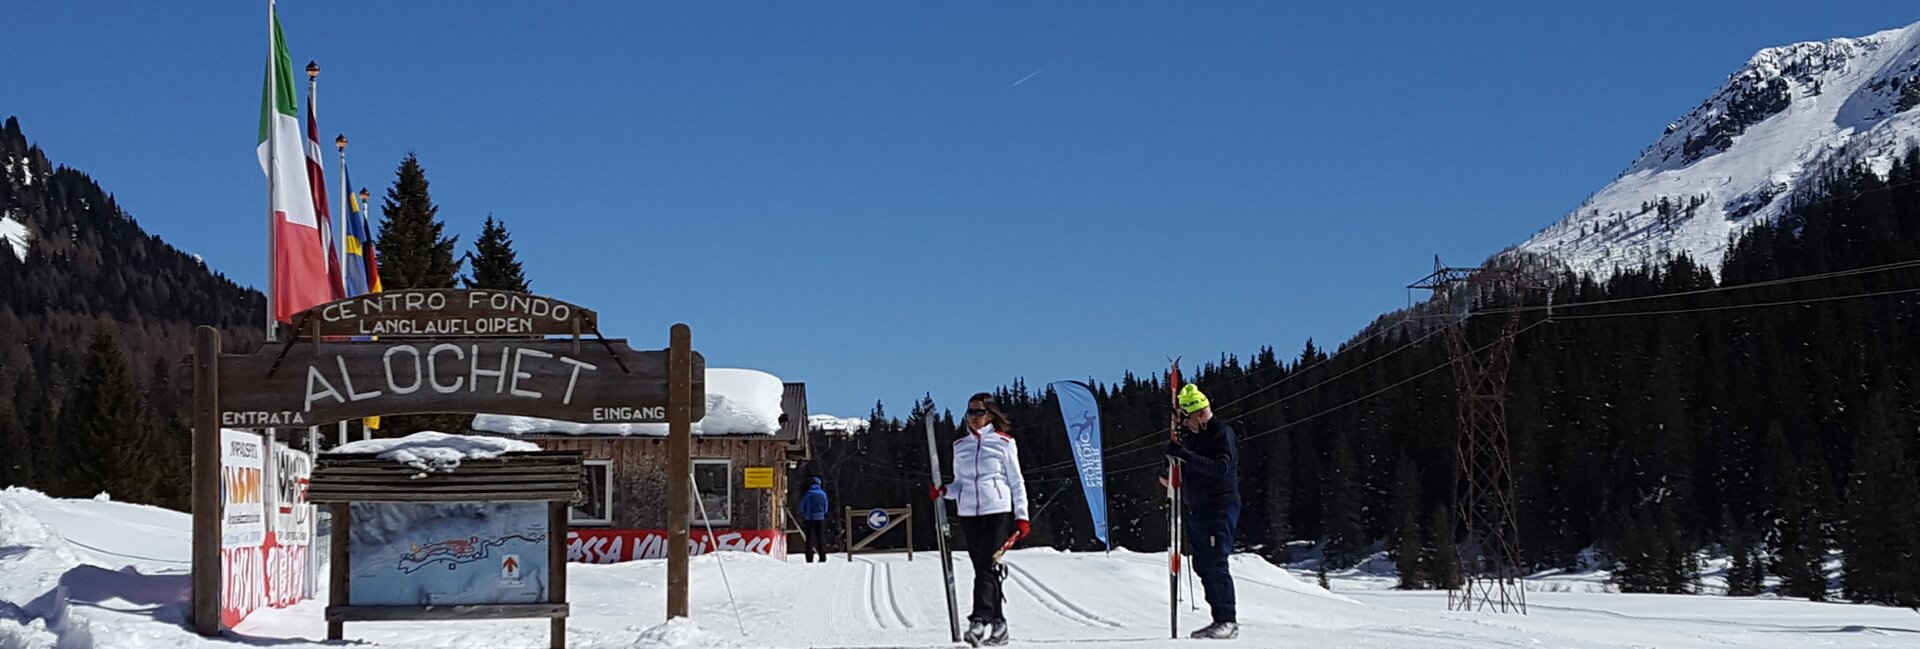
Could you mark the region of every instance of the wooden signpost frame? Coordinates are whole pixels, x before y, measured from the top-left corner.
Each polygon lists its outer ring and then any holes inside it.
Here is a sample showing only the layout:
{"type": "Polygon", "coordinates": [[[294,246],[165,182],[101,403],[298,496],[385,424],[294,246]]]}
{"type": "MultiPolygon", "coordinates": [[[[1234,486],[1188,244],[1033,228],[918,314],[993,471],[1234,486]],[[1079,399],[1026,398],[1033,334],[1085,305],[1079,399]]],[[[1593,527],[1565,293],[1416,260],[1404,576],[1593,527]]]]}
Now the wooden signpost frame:
{"type": "Polygon", "coordinates": [[[846,522],[843,527],[845,531],[845,544],[848,560],[851,561],[854,552],[865,547],[885,533],[903,525],[906,526],[907,543],[906,548],[908,561],[912,561],[913,549],[913,532],[914,526],[909,524],[913,517],[913,509],[909,507],[905,508],[870,508],[857,511],[850,507],[845,507],[846,522]],[[864,521],[873,509],[880,509],[888,514],[888,523],[880,529],[871,531],[858,542],[853,541],[853,531],[855,527],[870,528],[864,521]]]}
{"type": "Polygon", "coordinates": [[[370,455],[323,455],[316,464],[309,501],[330,506],[333,538],[330,549],[329,602],[325,612],[329,641],[343,640],[345,621],[448,620],[551,618],[550,648],[561,649],[565,647],[565,621],[570,612],[566,580],[568,508],[575,500],[584,472],[584,458],[578,451],[510,452],[494,459],[467,459],[451,472],[422,474],[418,469],[370,455]],[[351,503],[498,502],[502,501],[545,502],[547,511],[548,601],[529,604],[425,606],[356,606],[351,604],[351,503]]]}
{"type": "MultiPolygon", "coordinates": [[[[668,502],[669,554],[668,617],[687,617],[691,423],[705,416],[705,361],[691,347],[689,326],[675,323],[667,350],[641,353],[600,335],[595,312],[569,303],[534,295],[480,290],[435,289],[398,291],[337,301],[295,314],[291,341],[264,347],[254,354],[223,355],[219,330],[206,325],[196,328],[193,353],[192,464],[193,541],[191,581],[192,623],[199,635],[216,636],[226,631],[221,621],[221,428],[300,428],[367,416],[443,412],[488,412],[592,423],[668,423],[669,432],[669,492],[682,495],[668,502]],[[500,365],[483,371],[475,359],[466,389],[474,393],[481,373],[498,380],[496,393],[504,393],[510,378],[520,400],[446,399],[447,383],[421,391],[425,378],[391,394],[374,395],[364,380],[360,387],[328,385],[316,400],[314,374],[321,373],[321,361],[329,361],[345,384],[368,370],[349,367],[347,360],[367,361],[379,347],[411,346],[417,378],[437,370],[436,361],[453,350],[429,351],[422,365],[417,350],[451,346],[477,356],[483,344],[489,357],[500,349],[500,365]],[[284,371],[307,377],[305,389],[296,395],[271,377],[284,371]],[[567,362],[571,370],[563,384],[554,371],[522,366],[527,362],[567,362]],[[616,394],[620,403],[569,402],[575,395],[616,394]],[[346,341],[378,330],[378,342],[346,341]],[[593,354],[613,362],[610,366],[578,359],[593,354]],[[250,409],[238,412],[224,408],[226,399],[250,409]],[[599,349],[581,345],[589,334],[599,349]],[[546,340],[549,335],[568,336],[570,340],[546,340]],[[590,376],[579,364],[595,365],[590,376]]],[[[511,499],[548,501],[554,569],[551,603],[516,609],[517,617],[553,617],[553,647],[564,645],[567,508],[573,493],[536,489],[511,499]]],[[[393,612],[341,611],[329,607],[329,638],[340,639],[339,624],[350,619],[472,619],[491,616],[475,607],[440,607],[430,611],[393,612]]],[[[328,501],[333,515],[333,598],[344,603],[349,500],[315,490],[328,501]]],[[[466,496],[420,492],[419,501],[448,502],[503,494],[471,490],[466,496]]],[[[314,488],[328,484],[315,473],[314,488]]],[[[385,378],[393,385],[391,365],[385,378]]]]}

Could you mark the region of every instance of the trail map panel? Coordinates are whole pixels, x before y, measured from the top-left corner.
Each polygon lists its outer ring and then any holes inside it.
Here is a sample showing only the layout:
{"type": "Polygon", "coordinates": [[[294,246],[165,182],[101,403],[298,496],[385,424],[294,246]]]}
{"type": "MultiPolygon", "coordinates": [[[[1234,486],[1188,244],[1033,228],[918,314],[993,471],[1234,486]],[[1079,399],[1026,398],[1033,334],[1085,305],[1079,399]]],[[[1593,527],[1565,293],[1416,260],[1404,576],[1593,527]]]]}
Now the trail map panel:
{"type": "Polygon", "coordinates": [[[355,503],[351,504],[349,604],[355,606],[426,606],[532,604],[548,602],[548,561],[551,536],[548,524],[548,504],[543,502],[443,503],[355,503]]]}

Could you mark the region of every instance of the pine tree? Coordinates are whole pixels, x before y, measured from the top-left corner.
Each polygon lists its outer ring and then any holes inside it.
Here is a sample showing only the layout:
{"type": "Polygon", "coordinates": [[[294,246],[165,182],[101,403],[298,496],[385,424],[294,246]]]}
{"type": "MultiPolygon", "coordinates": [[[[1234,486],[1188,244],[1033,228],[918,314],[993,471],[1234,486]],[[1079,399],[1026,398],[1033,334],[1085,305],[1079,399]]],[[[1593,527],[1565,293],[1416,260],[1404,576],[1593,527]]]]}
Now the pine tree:
{"type": "Polygon", "coordinates": [[[1780,422],[1772,421],[1763,444],[1763,466],[1767,467],[1767,474],[1778,477],[1768,482],[1763,520],[1768,523],[1768,541],[1775,554],[1769,560],[1771,571],[1781,578],[1779,593],[1791,597],[1803,597],[1813,601],[1823,601],[1827,598],[1828,581],[1824,564],[1826,540],[1821,528],[1823,519],[1817,499],[1819,475],[1827,470],[1817,454],[1803,452],[1818,446],[1804,443],[1798,452],[1788,439],[1780,422]]]}
{"type": "Polygon", "coordinates": [[[57,413],[54,403],[45,391],[34,390],[29,396],[24,389],[22,402],[27,404],[18,415],[23,436],[28,447],[28,457],[32,458],[32,462],[24,466],[20,474],[24,484],[44,492],[55,493],[63,480],[63,473],[57,470],[55,424],[57,413]]]}
{"type": "Polygon", "coordinates": [[[1402,456],[1396,474],[1395,507],[1396,534],[1398,539],[1393,554],[1399,578],[1398,588],[1410,590],[1426,588],[1429,580],[1422,562],[1422,546],[1421,529],[1417,522],[1420,511],[1419,496],[1418,472],[1410,457],[1402,456]]]}
{"type": "Polygon", "coordinates": [[[475,243],[475,251],[469,255],[471,276],[460,278],[465,288],[521,292],[529,292],[529,283],[517,258],[511,238],[503,223],[489,215],[484,222],[482,231],[475,243]]]}
{"type": "Polygon", "coordinates": [[[399,166],[394,184],[388,189],[383,206],[384,219],[378,234],[381,279],[386,291],[414,288],[452,288],[460,266],[453,254],[458,237],[442,237],[444,225],[437,217],[437,207],[431,199],[428,180],[415,154],[409,153],[399,166]]]}
{"type": "Polygon", "coordinates": [[[1423,562],[1428,568],[1428,576],[1434,588],[1449,590],[1457,589],[1463,584],[1455,535],[1455,525],[1453,517],[1444,504],[1436,503],[1432,507],[1427,528],[1425,555],[1423,562]]]}
{"type": "Polygon", "coordinates": [[[1362,503],[1362,481],[1348,441],[1334,440],[1333,466],[1328,477],[1326,515],[1327,530],[1325,560],[1335,563],[1337,567],[1350,567],[1365,557],[1366,551],[1370,543],[1361,519],[1362,503]]]}
{"type": "Polygon", "coordinates": [[[1726,579],[1728,596],[1752,596],[1760,593],[1764,576],[1760,561],[1749,542],[1737,541],[1732,546],[1730,564],[1726,579]]]}
{"type": "MultiPolygon", "coordinates": [[[[387,191],[383,207],[385,218],[378,233],[380,273],[384,290],[453,288],[462,263],[453,256],[458,237],[443,237],[444,224],[437,217],[438,208],[431,199],[428,180],[415,154],[409,153],[399,166],[394,183],[387,191]]],[[[470,414],[444,413],[384,417],[378,435],[385,437],[399,437],[425,430],[453,433],[465,433],[473,420],[470,414]]]]}
{"type": "Polygon", "coordinates": [[[139,389],[127,368],[112,328],[104,326],[97,328],[87,346],[83,368],[63,404],[60,415],[62,473],[68,477],[59,494],[71,497],[82,497],[105,492],[124,502],[151,503],[158,480],[151,444],[153,434],[144,427],[139,389]]]}
{"type": "Polygon", "coordinates": [[[1916,483],[1914,466],[1907,458],[1906,444],[1898,437],[1897,424],[1885,391],[1872,400],[1863,435],[1855,449],[1855,459],[1844,507],[1849,525],[1842,537],[1846,558],[1843,573],[1845,595],[1854,601],[1920,608],[1920,484],[1916,483]]]}
{"type": "Polygon", "coordinates": [[[155,465],[160,477],[154,503],[168,508],[184,510],[190,508],[191,490],[191,432],[185,423],[180,396],[174,389],[171,364],[163,358],[156,358],[150,371],[147,386],[144,424],[151,433],[156,460],[155,465]]]}
{"type": "Polygon", "coordinates": [[[0,401],[0,488],[7,486],[28,484],[22,475],[30,467],[32,460],[29,444],[23,428],[21,427],[10,403],[0,401]]]}

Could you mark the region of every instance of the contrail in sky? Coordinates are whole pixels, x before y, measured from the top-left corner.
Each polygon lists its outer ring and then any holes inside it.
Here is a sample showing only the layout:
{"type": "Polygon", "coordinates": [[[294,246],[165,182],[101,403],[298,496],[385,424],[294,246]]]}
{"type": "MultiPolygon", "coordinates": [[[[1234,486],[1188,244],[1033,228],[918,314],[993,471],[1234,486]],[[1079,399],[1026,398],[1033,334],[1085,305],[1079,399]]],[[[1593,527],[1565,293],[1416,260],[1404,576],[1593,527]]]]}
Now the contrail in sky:
{"type": "Polygon", "coordinates": [[[1054,64],[1050,63],[1041,68],[1023,77],[1009,86],[1010,87],[1016,87],[1042,73],[1051,67],[1054,64]]]}

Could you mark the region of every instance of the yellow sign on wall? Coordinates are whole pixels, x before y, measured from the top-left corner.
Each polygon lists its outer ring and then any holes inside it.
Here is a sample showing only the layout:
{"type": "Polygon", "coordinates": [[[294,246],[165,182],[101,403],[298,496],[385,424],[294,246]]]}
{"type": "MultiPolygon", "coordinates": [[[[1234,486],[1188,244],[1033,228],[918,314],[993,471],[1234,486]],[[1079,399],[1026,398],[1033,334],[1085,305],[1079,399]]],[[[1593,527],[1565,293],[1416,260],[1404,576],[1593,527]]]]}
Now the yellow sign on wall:
{"type": "Polygon", "coordinates": [[[753,489],[771,489],[774,483],[773,478],[773,467],[744,467],[744,488],[753,489]]]}

